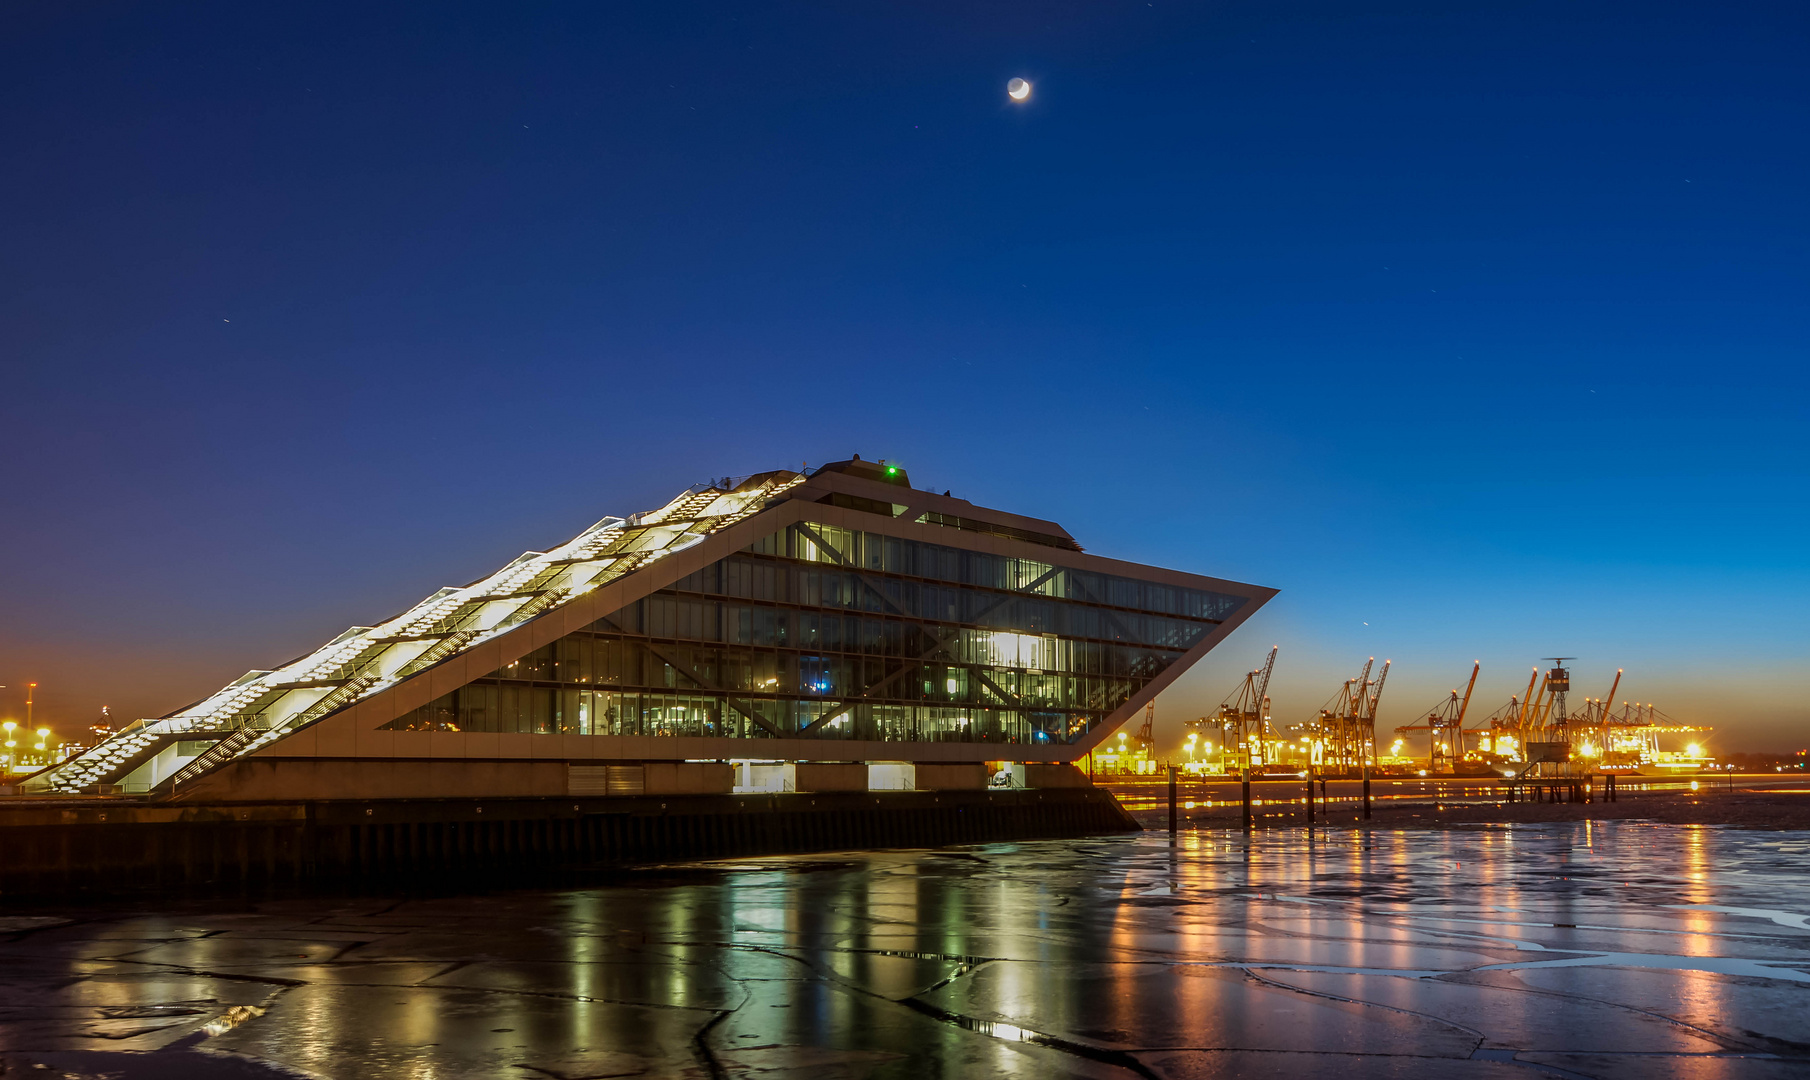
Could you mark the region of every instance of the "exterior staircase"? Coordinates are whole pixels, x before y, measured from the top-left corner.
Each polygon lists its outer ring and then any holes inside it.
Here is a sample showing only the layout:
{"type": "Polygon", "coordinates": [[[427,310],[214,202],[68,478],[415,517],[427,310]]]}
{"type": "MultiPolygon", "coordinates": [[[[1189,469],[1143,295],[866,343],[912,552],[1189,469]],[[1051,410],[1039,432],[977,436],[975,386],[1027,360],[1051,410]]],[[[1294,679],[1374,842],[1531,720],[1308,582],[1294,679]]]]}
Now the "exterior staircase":
{"type": "Polygon", "coordinates": [[[116,782],[148,759],[168,737],[169,732],[159,730],[161,722],[140,720],[126,727],[74,762],[74,767],[60,770],[54,785],[50,782],[35,783],[36,777],[27,779],[21,786],[28,792],[61,790],[73,792],[116,782]]]}
{"type": "Polygon", "coordinates": [[[775,495],[804,480],[796,474],[776,473],[760,484],[703,485],[689,489],[663,508],[631,519],[606,518],[554,552],[527,552],[489,577],[467,587],[442,589],[404,613],[376,627],[354,627],[307,656],[274,671],[252,671],[199,704],[162,719],[138,721],[94,747],[32,777],[22,785],[27,792],[76,793],[117,782],[174,739],[219,740],[155,788],[166,795],[228,763],[377,692],[417,674],[483,640],[503,634],[604,583],[622,577],[766,508],[775,495]],[[281,711],[292,693],[328,687],[320,697],[292,712],[281,711]],[[522,601],[493,622],[479,622],[499,603],[522,601]],[[579,572],[577,564],[597,564],[579,572]]]}

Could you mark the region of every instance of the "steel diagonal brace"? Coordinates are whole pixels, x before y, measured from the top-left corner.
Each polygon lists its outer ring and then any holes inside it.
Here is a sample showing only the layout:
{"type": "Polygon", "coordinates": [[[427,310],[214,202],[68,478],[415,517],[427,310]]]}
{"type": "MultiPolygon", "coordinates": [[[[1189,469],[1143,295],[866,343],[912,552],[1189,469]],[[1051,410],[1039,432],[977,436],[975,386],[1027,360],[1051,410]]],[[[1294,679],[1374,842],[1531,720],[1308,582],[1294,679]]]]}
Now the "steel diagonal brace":
{"type": "Polygon", "coordinates": [[[745,716],[777,739],[786,737],[763,718],[743,708],[733,700],[728,689],[708,682],[687,666],[680,663],[657,647],[651,641],[640,635],[631,634],[606,616],[595,621],[606,624],[625,637],[637,638],[648,651],[693,683],[699,689],[721,694],[726,705],[745,716]]]}
{"type": "Polygon", "coordinates": [[[1097,605],[1102,614],[1123,636],[1122,640],[1131,643],[1137,642],[1138,638],[1130,632],[1111,609],[1107,606],[1106,601],[1094,595],[1081,578],[1075,578],[1074,582],[1077,588],[1084,594],[1085,598],[1097,605]]]}
{"type": "MultiPolygon", "coordinates": [[[[800,522],[795,526],[821,549],[830,555],[837,565],[853,570],[855,578],[900,617],[931,630],[934,636],[943,624],[929,620],[914,612],[907,611],[895,602],[850,560],[806,523],[800,522]]],[[[1052,567],[1027,585],[1006,592],[995,599],[994,603],[974,614],[970,621],[975,625],[1008,603],[1025,595],[1033,595],[1035,590],[1058,574],[1062,568],[1052,567]]],[[[926,658],[934,652],[934,648],[919,659],[926,658]]],[[[1123,633],[1125,628],[1120,624],[1119,628],[1123,633]]]]}
{"type": "MultiPolygon", "coordinates": [[[[878,682],[862,687],[861,696],[866,696],[893,683],[916,665],[946,650],[949,643],[962,632],[962,627],[950,628],[901,612],[904,617],[928,632],[935,642],[929,649],[901,665],[898,669],[878,682]]],[[[976,623],[1019,596],[1028,595],[1057,574],[1061,569],[1053,567],[1032,582],[997,598],[994,603],[972,616],[976,623]]],[[[1022,701],[1000,689],[982,674],[979,666],[949,657],[951,663],[973,672],[1007,702],[1016,701],[1022,708],[1022,701]]],[[[852,708],[857,702],[849,701],[837,709],[820,717],[799,730],[800,736],[810,732],[852,708]]],[[[815,532],[807,529],[811,539],[846,565],[846,559],[819,538],[815,532]]]]}
{"type": "MultiPolygon", "coordinates": [[[[894,683],[917,665],[941,652],[945,652],[950,642],[961,633],[961,628],[944,631],[936,624],[923,622],[913,619],[922,628],[927,630],[934,643],[929,649],[912,658],[905,661],[894,671],[877,682],[861,687],[860,696],[867,696],[894,683]]],[[[837,709],[823,715],[800,729],[799,734],[805,734],[819,727],[852,708],[858,702],[849,700],[837,709]]],[[[950,658],[952,663],[965,667],[969,666],[950,658]]]]}
{"type": "Polygon", "coordinates": [[[822,550],[829,554],[836,564],[853,571],[855,579],[877,597],[896,614],[907,619],[918,619],[914,613],[908,612],[887,596],[884,590],[878,586],[855,564],[845,555],[829,543],[807,523],[799,522],[795,526],[822,550]]]}

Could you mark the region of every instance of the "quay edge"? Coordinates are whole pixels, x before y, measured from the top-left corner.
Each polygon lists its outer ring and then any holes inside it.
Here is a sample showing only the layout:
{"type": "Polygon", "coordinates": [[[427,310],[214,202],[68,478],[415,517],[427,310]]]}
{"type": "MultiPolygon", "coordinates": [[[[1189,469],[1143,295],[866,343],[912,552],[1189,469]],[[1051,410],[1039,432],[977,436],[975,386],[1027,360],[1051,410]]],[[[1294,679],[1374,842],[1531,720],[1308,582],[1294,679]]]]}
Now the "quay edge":
{"type": "Polygon", "coordinates": [[[934,846],[1095,835],[1140,829],[1110,792],[1092,786],[1048,789],[560,797],[175,803],[119,798],[19,799],[0,804],[0,904],[155,895],[216,895],[304,890],[319,886],[484,889],[543,883],[562,876],[639,863],[841,850],[934,846]]]}

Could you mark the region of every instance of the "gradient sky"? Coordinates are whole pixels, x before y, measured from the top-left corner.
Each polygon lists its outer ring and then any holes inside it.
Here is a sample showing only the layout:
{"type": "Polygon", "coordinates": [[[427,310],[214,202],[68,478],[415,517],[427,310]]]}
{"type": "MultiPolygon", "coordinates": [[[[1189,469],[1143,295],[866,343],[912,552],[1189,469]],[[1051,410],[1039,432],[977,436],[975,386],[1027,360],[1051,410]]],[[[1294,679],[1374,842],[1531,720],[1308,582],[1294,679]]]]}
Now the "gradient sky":
{"type": "Polygon", "coordinates": [[[1116,4],[12,5],[0,44],[0,684],[0,714],[15,715],[28,678],[53,723],[159,714],[579,530],[604,515],[651,508],[697,480],[860,454],[904,461],[917,484],[1063,523],[1092,552],[1280,587],[1282,595],[1158,703],[1170,738],[1278,642],[1277,717],[1303,719],[1370,655],[1395,660],[1382,720],[1405,724],[1481,661],[1485,712],[1519,690],[1541,656],[1575,655],[1576,696],[1601,694],[1624,666],[1622,694],[1716,729],[1724,750],[1810,746],[1810,377],[1810,10],[1783,3],[1240,2],[1198,5],[1116,4]],[[1023,108],[1003,95],[1013,75],[1037,88],[1023,108]]]}

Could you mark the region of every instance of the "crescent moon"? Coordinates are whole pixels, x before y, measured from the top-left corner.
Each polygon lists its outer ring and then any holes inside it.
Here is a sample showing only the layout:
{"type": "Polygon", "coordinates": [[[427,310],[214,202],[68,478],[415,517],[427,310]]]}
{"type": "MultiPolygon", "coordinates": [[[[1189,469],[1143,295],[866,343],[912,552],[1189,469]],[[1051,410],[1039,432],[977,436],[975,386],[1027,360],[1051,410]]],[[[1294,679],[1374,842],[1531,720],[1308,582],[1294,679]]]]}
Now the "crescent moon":
{"type": "Polygon", "coordinates": [[[1012,78],[1008,84],[1008,96],[1014,100],[1021,102],[1027,100],[1030,95],[1032,87],[1030,82],[1021,78],[1012,78]]]}

